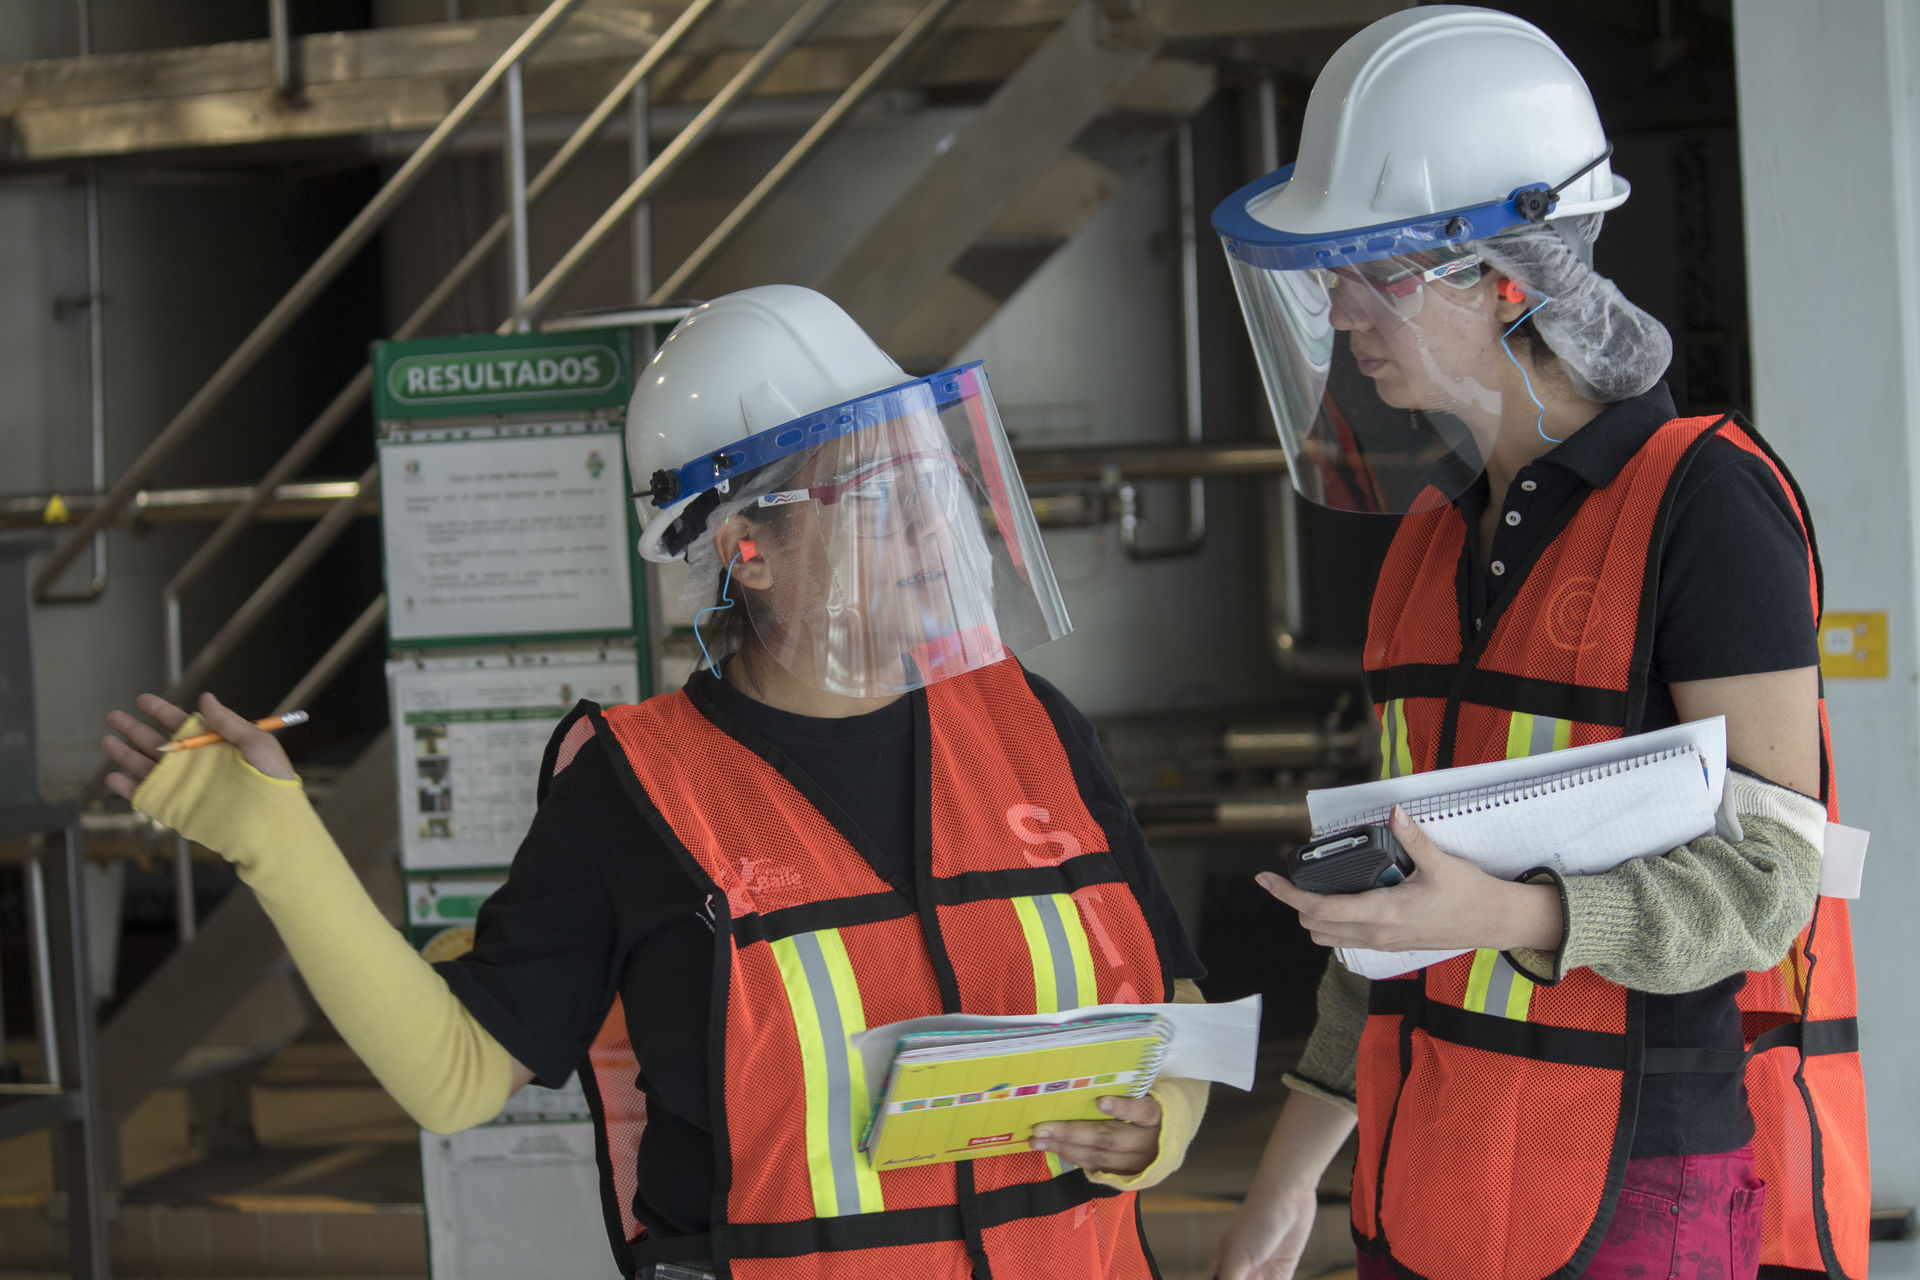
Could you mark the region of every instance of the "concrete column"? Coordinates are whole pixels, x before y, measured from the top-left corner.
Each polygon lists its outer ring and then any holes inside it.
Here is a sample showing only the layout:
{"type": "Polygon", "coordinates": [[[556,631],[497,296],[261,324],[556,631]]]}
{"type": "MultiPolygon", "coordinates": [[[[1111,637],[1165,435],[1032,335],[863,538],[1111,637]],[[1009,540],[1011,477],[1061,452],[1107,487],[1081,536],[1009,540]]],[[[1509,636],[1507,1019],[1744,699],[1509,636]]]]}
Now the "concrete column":
{"type": "MultiPolygon", "coordinates": [[[[1842,820],[1874,832],[1863,894],[1853,912],[1877,1206],[1920,1204],[1920,1018],[1915,1017],[1916,907],[1920,901],[1920,658],[1915,566],[1920,535],[1920,202],[1915,147],[1920,141],[1920,7],[1907,0],[1735,0],[1735,45],[1751,307],[1756,423],[1803,482],[1825,562],[1828,611],[1887,611],[1889,676],[1827,681],[1842,820]]],[[[1871,1271],[1877,1279],[1920,1276],[1920,1242],[1875,1245],[1871,1271]]]]}

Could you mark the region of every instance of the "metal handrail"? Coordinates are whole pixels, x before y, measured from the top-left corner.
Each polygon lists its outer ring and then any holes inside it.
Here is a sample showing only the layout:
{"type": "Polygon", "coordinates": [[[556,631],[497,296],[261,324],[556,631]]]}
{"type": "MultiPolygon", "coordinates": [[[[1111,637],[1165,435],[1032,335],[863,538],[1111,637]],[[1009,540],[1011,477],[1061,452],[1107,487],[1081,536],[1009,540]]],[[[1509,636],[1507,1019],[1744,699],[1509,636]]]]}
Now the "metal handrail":
{"type": "Polygon", "coordinates": [[[36,595],[48,592],[93,534],[108,523],[156,469],[203,424],[212,411],[368,241],[454,137],[492,93],[508,69],[537,47],[582,0],[554,0],[513,42],[398,170],[192,397],[111,488],[102,504],[81,521],[71,536],[52,553],[33,584],[36,595]]]}
{"type": "MultiPolygon", "coordinates": [[[[1013,457],[1025,483],[1029,485],[1156,479],[1284,475],[1288,467],[1284,449],[1276,444],[1242,444],[1189,446],[1177,443],[1118,441],[1104,444],[1018,449],[1013,457]]],[[[244,486],[142,491],[122,518],[124,522],[179,523],[216,520],[238,508],[250,490],[244,486]]],[[[379,494],[354,480],[331,480],[280,486],[262,517],[284,521],[315,521],[343,503],[355,505],[360,516],[377,514],[379,494]]],[[[0,529],[39,526],[50,494],[0,496],[0,529]]],[[[76,509],[90,509],[98,495],[62,495],[76,509]]]]}
{"type": "Polygon", "coordinates": [[[781,188],[801,164],[831,136],[868,94],[922,41],[957,0],[930,0],[896,37],[842,93],[775,165],[675,270],[669,278],[645,298],[648,305],[658,305],[677,296],[681,288],[698,275],[781,188]]]}
{"type": "MultiPolygon", "coordinates": [[[[608,208],[525,297],[518,315],[530,320],[538,316],[613,230],[632,213],[634,206],[669,176],[733,108],[814,25],[836,4],[839,0],[806,0],[797,10],[608,208]]],[[[510,333],[519,316],[500,326],[499,333],[510,333]]]]}
{"type": "MultiPolygon", "coordinates": [[[[807,0],[632,184],[614,205],[498,327],[500,334],[513,332],[526,318],[532,317],[635,203],[666,178],[801,37],[838,1],[807,0]]],[[[170,683],[166,696],[170,702],[195,691],[214,666],[226,657],[311,564],[344,533],[354,513],[354,504],[343,503],[319,522],[189,663],[181,664],[178,591],[169,590],[166,619],[169,667],[181,673],[170,683]]],[[[371,487],[378,478],[377,464],[359,479],[363,490],[371,487]]],[[[558,172],[552,162],[541,172],[544,177],[558,172]]],[[[370,388],[371,371],[365,369],[355,383],[364,378],[370,388]]],[[[241,512],[228,520],[237,527],[241,512]]],[[[585,146],[584,123],[579,144],[585,146]]]]}
{"type": "MultiPolygon", "coordinates": [[[[360,503],[343,501],[326,514],[190,662],[183,661],[180,597],[257,516],[273,494],[318,452],[371,390],[371,368],[363,368],[173,578],[162,593],[169,674],[167,697],[173,701],[190,694],[293,586],[304,571],[343,534],[360,503]]],[[[665,178],[833,5],[837,0],[808,0],[627,190],[622,205],[623,212],[665,178]]],[[[634,91],[719,0],[694,0],[635,64],[527,186],[525,199],[530,202],[548,189],[634,91]]],[[[406,338],[421,329],[512,229],[512,211],[501,216],[394,334],[406,338]]],[[[299,685],[302,690],[319,687],[331,674],[371,632],[368,618],[384,617],[384,601],[372,606],[299,685]]],[[[118,497],[111,491],[85,520],[104,525],[114,514],[103,510],[118,497]]],[[[516,305],[500,330],[509,333],[532,311],[516,305]]],[[[371,491],[378,478],[377,464],[357,482],[361,491],[371,491]]]]}
{"type": "MultiPolygon", "coordinates": [[[[189,559],[162,590],[163,602],[175,601],[231,546],[277,489],[302,470],[371,393],[372,372],[370,364],[359,371],[254,488],[250,495],[189,559]]],[[[693,0],[575,130],[527,185],[526,201],[531,204],[544,195],[623,104],[624,98],[668,56],[719,0],[693,0]]],[[[409,338],[421,331],[499,246],[511,228],[511,217],[503,212],[391,336],[397,341],[409,338]]]]}
{"type": "MultiPolygon", "coordinates": [[[[114,520],[122,526],[167,523],[217,522],[237,510],[253,494],[254,486],[210,486],[138,491],[114,520]]],[[[267,502],[257,508],[261,520],[308,520],[320,518],[337,501],[358,497],[358,485],[352,481],[315,481],[275,486],[267,502]]],[[[57,497],[71,513],[91,511],[104,494],[94,491],[85,493],[0,495],[0,529],[45,527],[48,505],[57,497]]]]}
{"type": "MultiPolygon", "coordinates": [[[[336,485],[331,508],[189,662],[181,662],[180,599],[251,522],[288,497],[289,482],[339,429],[371,390],[371,369],[363,368],[190,558],[163,590],[167,627],[170,700],[190,695],[342,534],[355,516],[376,502],[377,464],[355,483],[336,485]]],[[[543,308],[621,221],[689,156],[838,0],[805,0],[788,20],[634,180],[597,222],[514,308],[498,330],[509,333],[543,308]]],[[[930,0],[703,245],[692,269],[699,270],[738,231],[862,100],[932,29],[957,0],[930,0]]],[[[525,202],[539,198],[718,0],[693,0],[525,187],[525,202]]],[[[498,218],[393,335],[400,340],[418,333],[514,229],[513,209],[498,218]]],[[[386,598],[374,599],[289,695],[289,706],[318,692],[377,631],[386,614],[386,598]]],[[[97,527],[120,516],[131,488],[125,477],[81,522],[97,527]]],[[[138,462],[147,464],[171,432],[178,438],[185,410],[138,462]]],[[[555,0],[543,16],[562,17],[571,0],[555,0]]],[[[506,56],[488,74],[498,82],[512,63],[506,56]]],[[[444,122],[421,150],[452,134],[444,122]]],[[[301,494],[307,507],[324,503],[321,494],[301,494]]],[[[531,29],[515,46],[523,53],[532,46],[531,29]]]]}
{"type": "MultiPolygon", "coordinates": [[[[187,696],[248,634],[298,579],[347,529],[351,512],[329,512],[189,664],[183,658],[182,596],[265,510],[269,501],[300,471],[358,408],[372,390],[371,365],[363,366],[313,423],[171,579],[161,593],[170,701],[187,696]]],[[[526,186],[520,209],[543,195],[599,132],[631,93],[719,1],[694,0],[645,52],[526,186]]],[[[513,210],[500,216],[394,333],[395,340],[418,333],[473,274],[513,227],[513,210]]],[[[362,615],[295,687],[304,698],[321,689],[369,638],[385,614],[384,595],[362,615]]],[[[378,470],[370,470],[354,491],[370,490],[378,470]]],[[[182,933],[192,927],[183,909],[182,933]]],[[[88,791],[101,784],[97,776],[88,791]]]]}

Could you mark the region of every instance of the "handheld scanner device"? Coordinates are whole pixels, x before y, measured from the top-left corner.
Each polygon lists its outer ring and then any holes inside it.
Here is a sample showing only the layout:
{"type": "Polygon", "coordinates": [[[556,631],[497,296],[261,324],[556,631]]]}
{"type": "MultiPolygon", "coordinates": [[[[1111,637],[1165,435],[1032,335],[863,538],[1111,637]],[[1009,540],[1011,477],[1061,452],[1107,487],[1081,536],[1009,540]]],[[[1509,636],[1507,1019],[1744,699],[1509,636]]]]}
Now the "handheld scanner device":
{"type": "Polygon", "coordinates": [[[1299,887],[1318,894],[1339,894],[1359,892],[1400,883],[1414,868],[1411,860],[1385,823],[1372,823],[1346,829],[1316,839],[1291,851],[1285,858],[1282,873],[1299,887]]]}

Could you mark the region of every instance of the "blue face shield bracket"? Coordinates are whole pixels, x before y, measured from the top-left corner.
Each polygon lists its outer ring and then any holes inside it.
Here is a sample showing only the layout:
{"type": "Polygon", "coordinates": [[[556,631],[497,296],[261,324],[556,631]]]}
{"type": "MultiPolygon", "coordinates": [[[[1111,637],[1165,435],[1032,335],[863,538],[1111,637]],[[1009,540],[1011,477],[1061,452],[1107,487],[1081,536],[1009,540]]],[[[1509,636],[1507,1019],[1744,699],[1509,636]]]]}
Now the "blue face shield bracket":
{"type": "Polygon", "coordinates": [[[1295,166],[1289,164],[1240,188],[1216,206],[1211,220],[1229,255],[1249,265],[1270,270],[1295,270],[1344,266],[1425,251],[1455,247],[1467,241],[1488,238],[1518,225],[1543,223],[1553,214],[1563,189],[1610,158],[1614,148],[1609,144],[1602,153],[1557,184],[1542,182],[1520,186],[1500,200],[1422,216],[1415,220],[1333,232],[1290,233],[1266,225],[1248,211],[1257,200],[1283,187],[1291,179],[1295,166]]]}
{"type": "Polygon", "coordinates": [[[963,376],[982,367],[982,360],[931,374],[827,408],[758,433],[691,460],[674,469],[656,471],[650,481],[649,493],[654,506],[663,508],[684,497],[700,494],[727,485],[733,477],[744,475],[781,458],[901,415],[901,402],[923,387],[936,411],[964,399],[963,376]]]}

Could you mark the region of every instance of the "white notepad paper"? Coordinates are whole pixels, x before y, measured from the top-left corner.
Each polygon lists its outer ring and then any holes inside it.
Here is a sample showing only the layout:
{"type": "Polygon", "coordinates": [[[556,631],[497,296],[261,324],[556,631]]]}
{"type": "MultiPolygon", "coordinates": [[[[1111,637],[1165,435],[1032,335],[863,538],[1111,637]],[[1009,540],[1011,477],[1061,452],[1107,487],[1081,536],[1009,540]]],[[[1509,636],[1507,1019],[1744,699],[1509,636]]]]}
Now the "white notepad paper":
{"type": "MultiPolygon", "coordinates": [[[[1494,876],[1513,880],[1535,868],[1550,867],[1566,875],[1601,873],[1631,858],[1664,853],[1712,831],[1724,791],[1726,760],[1724,716],[1645,734],[1523,758],[1435,771],[1352,786],[1309,791],[1308,803],[1315,836],[1365,823],[1385,821],[1395,803],[1402,806],[1442,850],[1469,859],[1494,876]]],[[[1458,955],[1465,951],[1382,952],[1341,947],[1338,957],[1351,971],[1374,979],[1397,976],[1458,955]]]]}

